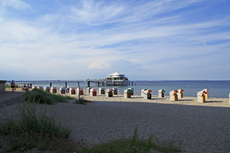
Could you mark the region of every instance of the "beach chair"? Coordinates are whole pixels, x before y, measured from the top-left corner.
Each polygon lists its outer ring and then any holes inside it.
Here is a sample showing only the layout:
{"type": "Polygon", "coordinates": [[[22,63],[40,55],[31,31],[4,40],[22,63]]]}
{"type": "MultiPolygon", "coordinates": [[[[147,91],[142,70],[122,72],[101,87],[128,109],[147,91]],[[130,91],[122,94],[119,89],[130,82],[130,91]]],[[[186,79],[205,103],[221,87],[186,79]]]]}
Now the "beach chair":
{"type": "Polygon", "coordinates": [[[205,93],[205,99],[209,99],[209,93],[208,95],[209,89],[203,89],[202,91],[206,92],[205,93]]]}
{"type": "Polygon", "coordinates": [[[144,97],[145,94],[143,93],[148,89],[142,89],[141,92],[141,97],[144,97]]]}
{"type": "Polygon", "coordinates": [[[230,103],[230,92],[229,94],[229,105],[230,103]]]}
{"type": "Polygon", "coordinates": [[[129,88],[127,89],[131,90],[131,95],[134,95],[134,88],[129,88]]]}
{"type": "Polygon", "coordinates": [[[60,87],[60,91],[59,89],[60,94],[65,94],[66,92],[66,88],[64,87],[60,87]]]}
{"type": "Polygon", "coordinates": [[[80,95],[84,95],[83,88],[77,88],[77,95],[80,94],[80,95]]]}
{"type": "Polygon", "coordinates": [[[51,93],[57,93],[57,87],[51,87],[51,93]]]}
{"type": "Polygon", "coordinates": [[[113,97],[113,89],[106,89],[106,97],[113,97]]]}
{"type": "Polygon", "coordinates": [[[177,96],[178,94],[178,98],[183,98],[183,91],[185,90],[181,89],[176,90],[178,91],[177,96]]]}
{"type": "Polygon", "coordinates": [[[38,86],[38,89],[43,90],[43,86],[38,86]]]}
{"type": "Polygon", "coordinates": [[[178,96],[177,95],[178,91],[177,90],[173,90],[169,92],[170,97],[170,101],[177,101],[178,100],[178,96]]]}
{"type": "Polygon", "coordinates": [[[204,103],[205,101],[205,96],[206,92],[204,91],[199,91],[197,94],[197,102],[200,103],[204,103]]]}
{"type": "Polygon", "coordinates": [[[76,94],[76,89],[74,88],[69,88],[69,94],[76,94]]]}
{"type": "Polygon", "coordinates": [[[132,91],[131,89],[125,89],[124,92],[124,98],[131,98],[131,97],[132,93],[131,95],[132,91]]]}
{"type": "Polygon", "coordinates": [[[146,99],[151,99],[151,94],[152,90],[149,90],[148,89],[144,90],[144,91],[143,95],[144,94],[143,98],[146,99]]]}
{"type": "Polygon", "coordinates": [[[50,88],[51,87],[47,86],[45,88],[44,86],[44,91],[49,92],[50,92],[50,88]]]}
{"type": "Polygon", "coordinates": [[[105,94],[105,89],[103,88],[99,88],[99,94],[105,94]]]}
{"type": "Polygon", "coordinates": [[[118,89],[116,88],[112,88],[113,92],[113,95],[117,95],[118,93],[118,89]]]}
{"type": "Polygon", "coordinates": [[[93,88],[91,89],[90,90],[90,96],[97,96],[97,89],[93,88]]]}
{"type": "Polygon", "coordinates": [[[159,98],[163,98],[164,96],[165,89],[164,91],[164,89],[160,89],[159,91],[158,89],[158,96],[159,98]]]}
{"type": "Polygon", "coordinates": [[[38,86],[32,86],[32,89],[38,89],[38,86]]]}

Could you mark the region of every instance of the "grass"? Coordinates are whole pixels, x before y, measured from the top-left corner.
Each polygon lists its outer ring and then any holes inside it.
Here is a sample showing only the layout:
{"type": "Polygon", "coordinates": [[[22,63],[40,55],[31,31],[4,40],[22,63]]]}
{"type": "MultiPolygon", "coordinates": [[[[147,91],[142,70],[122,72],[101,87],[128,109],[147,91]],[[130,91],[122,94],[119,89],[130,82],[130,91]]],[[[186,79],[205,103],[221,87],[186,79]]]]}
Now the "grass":
{"type": "MultiPolygon", "coordinates": [[[[11,88],[11,85],[5,85],[5,88],[11,88]]],[[[15,88],[18,88],[18,85],[15,85],[15,88]]]]}
{"type": "Polygon", "coordinates": [[[173,147],[166,147],[155,144],[152,140],[152,135],[151,137],[150,135],[148,140],[142,140],[138,138],[137,129],[138,128],[135,128],[133,136],[127,139],[123,138],[109,141],[110,142],[100,144],[93,147],[80,150],[80,153],[121,153],[146,153],[150,151],[150,149],[159,151],[160,152],[181,152],[181,150],[177,148],[173,147]]]}
{"type": "Polygon", "coordinates": [[[42,107],[40,111],[38,113],[37,105],[34,103],[28,103],[24,102],[22,103],[18,103],[17,106],[17,110],[19,111],[19,115],[16,117],[9,116],[5,113],[3,114],[8,117],[8,121],[0,124],[0,134],[4,135],[6,136],[9,143],[11,146],[5,151],[11,152],[16,151],[20,151],[25,152],[23,151],[29,150],[33,148],[37,148],[41,150],[48,150],[54,147],[55,142],[58,142],[58,140],[68,139],[72,131],[71,128],[64,126],[59,122],[56,121],[55,118],[49,117],[47,115],[46,106],[42,107]]]}
{"type": "Polygon", "coordinates": [[[29,102],[33,102],[42,104],[46,103],[44,104],[55,104],[57,102],[67,102],[71,99],[73,99],[72,97],[59,95],[55,95],[47,92],[40,89],[34,89],[31,91],[26,92],[23,96],[23,100],[29,102]]]}

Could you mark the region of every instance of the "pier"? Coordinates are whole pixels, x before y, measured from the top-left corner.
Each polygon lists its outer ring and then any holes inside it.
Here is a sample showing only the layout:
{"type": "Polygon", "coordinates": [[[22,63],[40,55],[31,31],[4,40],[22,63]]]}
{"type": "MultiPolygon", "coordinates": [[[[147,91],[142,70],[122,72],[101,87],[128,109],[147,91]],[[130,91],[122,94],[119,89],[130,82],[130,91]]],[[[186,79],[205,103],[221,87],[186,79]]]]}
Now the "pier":
{"type": "Polygon", "coordinates": [[[125,77],[125,74],[121,74],[117,72],[116,72],[112,74],[107,75],[109,76],[108,77],[101,79],[92,79],[90,80],[88,79],[84,81],[87,82],[88,87],[90,87],[90,84],[91,82],[97,84],[97,86],[123,86],[134,85],[134,82],[133,81],[129,81],[127,77],[125,77]]]}
{"type": "MultiPolygon", "coordinates": [[[[117,72],[116,72],[112,74],[107,74],[109,75],[105,78],[99,79],[93,79],[81,80],[82,81],[87,82],[87,86],[90,87],[91,82],[92,83],[96,84],[96,86],[123,86],[136,85],[136,82],[132,81],[129,81],[125,74],[121,74],[117,72]]],[[[79,82],[80,80],[43,80],[35,81],[37,80],[31,81],[27,81],[24,80],[20,81],[14,81],[17,83],[26,84],[30,84],[31,87],[33,83],[38,83],[49,84],[51,88],[53,84],[54,83],[64,83],[64,85],[67,89],[67,83],[74,82],[79,82]]],[[[10,83],[10,81],[7,82],[10,83]]]]}
{"type": "Polygon", "coordinates": [[[85,80],[85,83],[86,81],[89,88],[90,86],[90,84],[91,82],[96,84],[98,86],[122,86],[135,85],[136,83],[137,82],[126,80],[115,80],[99,79],[92,79],[90,80],[85,80]]]}

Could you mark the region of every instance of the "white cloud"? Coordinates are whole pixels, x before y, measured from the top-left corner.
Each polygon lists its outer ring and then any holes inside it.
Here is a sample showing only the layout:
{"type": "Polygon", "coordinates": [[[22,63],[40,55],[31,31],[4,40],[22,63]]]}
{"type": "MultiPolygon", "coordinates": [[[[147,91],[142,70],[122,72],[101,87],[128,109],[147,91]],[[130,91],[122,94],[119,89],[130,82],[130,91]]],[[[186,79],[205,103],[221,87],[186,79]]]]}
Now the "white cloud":
{"type": "Polygon", "coordinates": [[[162,0],[158,1],[152,1],[140,4],[135,7],[133,7],[129,4],[125,6],[128,8],[124,9],[130,14],[124,18],[123,17],[123,22],[139,22],[147,19],[151,19],[153,17],[151,16],[156,16],[160,14],[165,14],[169,12],[190,6],[196,4],[197,2],[201,3],[203,1],[197,0],[178,1],[176,0],[162,0]]]}
{"type": "Polygon", "coordinates": [[[76,6],[72,6],[70,10],[71,18],[68,18],[76,22],[84,22],[90,25],[101,25],[109,23],[117,23],[122,24],[120,23],[138,22],[148,20],[157,15],[167,13],[176,10],[184,8],[201,3],[204,1],[202,0],[194,0],[182,1],[170,0],[152,1],[144,3],[139,3],[138,5],[134,5],[132,4],[136,2],[130,1],[123,1],[123,4],[118,1],[105,2],[105,1],[82,0],[82,7],[76,6]]]}
{"type": "Polygon", "coordinates": [[[26,23],[24,23],[16,21],[2,21],[2,23],[0,26],[0,39],[4,41],[5,42],[15,42],[32,41],[37,40],[39,37],[45,33],[45,29],[40,29],[34,26],[29,25],[26,23]]]}
{"type": "Polygon", "coordinates": [[[115,21],[117,16],[121,15],[121,14],[125,8],[115,3],[107,4],[106,5],[103,1],[97,2],[90,0],[83,0],[82,3],[83,8],[74,7],[71,7],[72,19],[76,22],[80,22],[78,21],[84,22],[91,25],[97,25],[112,22],[114,22],[115,21]]]}
{"type": "Polygon", "coordinates": [[[89,66],[88,64],[88,68],[93,69],[104,69],[109,67],[109,63],[108,63],[105,61],[93,61],[89,66]]]}
{"type": "Polygon", "coordinates": [[[29,5],[26,3],[22,1],[18,0],[0,0],[0,5],[4,7],[13,7],[13,8],[21,10],[26,9],[31,9],[30,5],[29,5]]]}

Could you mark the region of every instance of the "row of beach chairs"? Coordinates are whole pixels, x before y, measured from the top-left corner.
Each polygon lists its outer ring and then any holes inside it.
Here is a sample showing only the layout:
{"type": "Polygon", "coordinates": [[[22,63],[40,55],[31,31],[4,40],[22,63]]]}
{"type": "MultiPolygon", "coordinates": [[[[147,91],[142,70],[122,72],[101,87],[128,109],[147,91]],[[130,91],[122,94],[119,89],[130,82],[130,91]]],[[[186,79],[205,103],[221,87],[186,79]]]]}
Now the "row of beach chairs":
{"type": "MultiPolygon", "coordinates": [[[[78,94],[83,95],[84,93],[83,88],[74,88],[70,87],[64,88],[66,87],[60,87],[59,92],[61,94],[65,94],[67,93],[72,95],[73,94],[78,94]]],[[[178,90],[173,90],[169,92],[170,97],[170,101],[176,101],[180,98],[183,98],[183,94],[184,90],[182,89],[176,89],[178,90]]],[[[203,103],[206,101],[204,100],[209,98],[209,93],[208,95],[209,89],[203,89],[197,93],[197,100],[199,103],[203,103]]],[[[107,98],[108,97],[113,97],[113,95],[117,95],[118,93],[118,89],[116,88],[106,89],[105,91],[105,88],[99,88],[99,94],[105,94],[107,98]]],[[[44,90],[45,91],[52,93],[57,93],[57,87],[51,87],[51,88],[48,86],[45,87],[41,86],[33,86],[32,89],[36,89],[35,88],[44,90]]],[[[148,89],[142,89],[141,92],[141,97],[143,97],[145,99],[151,99],[151,94],[152,90],[148,89]]],[[[134,90],[133,88],[129,88],[124,90],[124,98],[131,98],[132,95],[134,95],[134,90]]],[[[90,96],[97,96],[97,89],[89,87],[87,89],[87,94],[90,94],[90,96]]],[[[164,89],[160,89],[159,91],[158,89],[158,97],[163,99],[165,90],[164,89]]],[[[230,97],[230,94],[229,95],[230,97]]]]}
{"type": "MultiPolygon", "coordinates": [[[[106,89],[105,91],[105,88],[99,88],[99,94],[105,94],[107,98],[108,97],[113,97],[113,95],[117,95],[119,93],[117,91],[119,90],[116,88],[106,89]]],[[[87,89],[87,93],[91,95],[89,96],[96,96],[97,94],[97,89],[89,87],[87,89]]]]}
{"type": "MultiPolygon", "coordinates": [[[[80,95],[83,95],[83,88],[77,88],[77,92],[76,89],[76,88],[69,87],[65,88],[66,87],[60,87],[59,89],[59,93],[62,94],[67,94],[65,93],[73,94],[80,93],[80,95]]],[[[57,87],[53,87],[45,86],[47,87],[39,86],[33,86],[32,89],[39,89],[43,90],[47,92],[54,93],[58,93],[57,87]]]]}
{"type": "MultiPolygon", "coordinates": [[[[170,97],[170,101],[177,101],[179,97],[180,98],[183,98],[183,94],[184,90],[182,89],[176,89],[178,90],[173,90],[169,92],[170,97]]],[[[197,99],[198,97],[197,101],[200,103],[204,103],[206,101],[204,100],[209,98],[209,93],[208,95],[209,89],[204,89],[200,91],[197,94],[197,99]]],[[[145,99],[151,99],[151,92],[153,92],[149,89],[142,89],[141,92],[141,96],[145,99]]],[[[160,89],[159,91],[158,89],[158,97],[160,98],[164,97],[164,93],[165,91],[164,89],[160,89]]],[[[130,98],[133,93],[133,89],[130,93],[128,97],[126,94],[127,93],[129,89],[126,89],[124,92],[125,95],[123,96],[126,98],[130,98]]],[[[230,93],[229,96],[230,98],[230,93]]],[[[229,102],[230,104],[230,101],[229,102]]]]}

